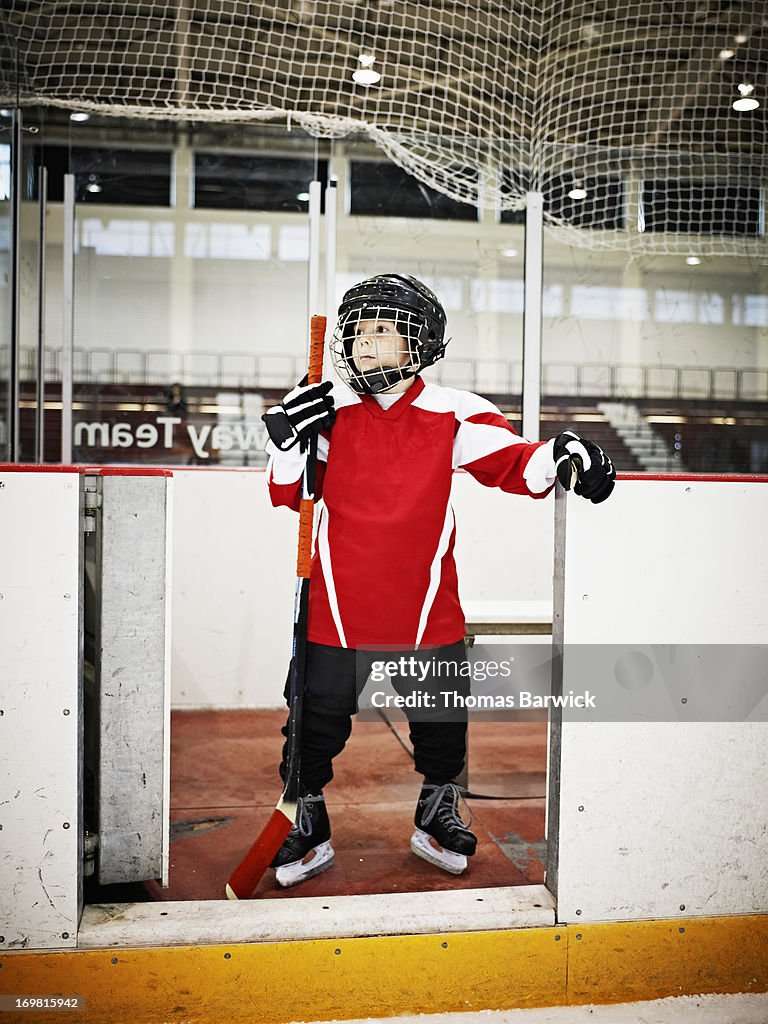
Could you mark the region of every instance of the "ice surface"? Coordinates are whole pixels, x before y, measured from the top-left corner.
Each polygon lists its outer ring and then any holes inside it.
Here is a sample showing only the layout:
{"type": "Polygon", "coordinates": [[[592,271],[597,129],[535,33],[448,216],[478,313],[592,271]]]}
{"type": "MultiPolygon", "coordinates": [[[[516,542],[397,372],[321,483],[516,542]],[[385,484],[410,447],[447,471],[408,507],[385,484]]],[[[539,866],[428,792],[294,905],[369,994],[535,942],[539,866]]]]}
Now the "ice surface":
{"type": "MultiPolygon", "coordinates": [[[[384,1018],[388,1024],[588,1024],[690,1024],[768,1024],[768,994],[688,996],[621,1004],[575,1006],[498,1011],[479,1011],[467,1013],[445,1013],[384,1018]]],[[[343,1024],[369,1024],[382,1018],[346,1020],[343,1024]]],[[[316,1021],[310,1024],[330,1024],[316,1021]]]]}

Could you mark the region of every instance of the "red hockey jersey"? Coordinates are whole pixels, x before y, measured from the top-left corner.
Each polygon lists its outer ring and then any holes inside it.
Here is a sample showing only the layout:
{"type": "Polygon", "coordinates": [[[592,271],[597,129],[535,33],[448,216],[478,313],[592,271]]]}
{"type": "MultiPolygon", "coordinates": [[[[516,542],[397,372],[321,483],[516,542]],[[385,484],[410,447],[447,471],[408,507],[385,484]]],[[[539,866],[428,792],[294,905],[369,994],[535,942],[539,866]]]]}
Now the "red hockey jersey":
{"type": "MultiPolygon", "coordinates": [[[[318,522],[311,572],[308,639],[319,644],[362,649],[385,645],[403,649],[451,644],[464,637],[464,617],[459,601],[454,551],[455,526],[450,497],[453,470],[463,468],[485,485],[536,498],[544,497],[556,481],[551,442],[529,443],[517,435],[494,404],[471,393],[435,385],[419,379],[387,409],[371,396],[358,396],[346,388],[334,389],[337,412],[334,427],[319,437],[317,486],[318,522]]],[[[304,459],[297,447],[283,454],[270,445],[268,478],[271,502],[298,510],[304,459]]]]}

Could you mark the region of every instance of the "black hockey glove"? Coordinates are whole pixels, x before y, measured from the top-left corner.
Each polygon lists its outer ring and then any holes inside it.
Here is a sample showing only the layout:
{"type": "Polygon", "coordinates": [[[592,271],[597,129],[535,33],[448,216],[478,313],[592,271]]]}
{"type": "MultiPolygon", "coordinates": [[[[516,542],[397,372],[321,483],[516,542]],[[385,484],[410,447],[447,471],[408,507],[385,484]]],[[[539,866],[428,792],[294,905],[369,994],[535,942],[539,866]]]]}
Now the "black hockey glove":
{"type": "Polygon", "coordinates": [[[269,409],[262,417],[271,440],[280,451],[287,451],[299,441],[303,451],[312,436],[332,426],[335,418],[334,400],[329,393],[333,386],[332,381],[325,381],[318,384],[308,385],[306,376],[283,400],[281,404],[269,409]]]}
{"type": "Polygon", "coordinates": [[[554,457],[557,475],[563,487],[567,490],[571,488],[572,470],[576,471],[575,493],[597,504],[607,499],[614,488],[616,472],[610,459],[597,444],[569,430],[559,434],[554,441],[554,457]]]}

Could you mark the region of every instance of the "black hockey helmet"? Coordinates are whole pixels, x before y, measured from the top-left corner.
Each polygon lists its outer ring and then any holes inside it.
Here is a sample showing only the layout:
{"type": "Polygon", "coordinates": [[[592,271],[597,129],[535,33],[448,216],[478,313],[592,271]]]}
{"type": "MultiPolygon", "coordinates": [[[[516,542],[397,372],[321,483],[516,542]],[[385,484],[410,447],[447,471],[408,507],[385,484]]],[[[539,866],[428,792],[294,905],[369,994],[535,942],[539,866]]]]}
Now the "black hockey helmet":
{"type": "Polygon", "coordinates": [[[386,391],[403,379],[417,374],[423,369],[443,357],[447,343],[445,339],[446,314],[437,297],[424,283],[409,275],[383,274],[362,281],[346,292],[340,305],[338,319],[331,342],[331,351],[335,368],[342,380],[358,393],[373,394],[386,391]],[[397,331],[407,344],[407,358],[401,365],[381,366],[368,370],[360,370],[353,361],[352,349],[361,321],[387,320],[395,322],[397,331]]]}

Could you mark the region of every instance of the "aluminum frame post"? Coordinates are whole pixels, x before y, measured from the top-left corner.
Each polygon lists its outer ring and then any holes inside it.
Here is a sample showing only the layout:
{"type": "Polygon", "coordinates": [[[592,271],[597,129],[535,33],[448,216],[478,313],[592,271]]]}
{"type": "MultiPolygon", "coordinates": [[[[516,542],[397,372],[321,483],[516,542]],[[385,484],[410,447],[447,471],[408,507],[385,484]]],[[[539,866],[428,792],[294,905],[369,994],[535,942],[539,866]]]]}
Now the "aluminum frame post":
{"type": "Polygon", "coordinates": [[[307,337],[309,337],[309,326],[312,316],[324,311],[317,305],[321,301],[320,282],[320,252],[321,192],[321,183],[318,179],[310,183],[309,190],[309,262],[308,271],[309,275],[308,294],[307,327],[307,337]]]}
{"type": "Polygon", "coordinates": [[[542,320],[543,266],[543,194],[539,192],[527,192],[525,235],[524,290],[522,405],[522,434],[529,442],[540,440],[542,320]]]}
{"type": "MultiPolygon", "coordinates": [[[[336,275],[337,253],[337,214],[338,182],[335,177],[331,177],[325,191],[325,313],[328,319],[328,330],[332,333],[336,317],[336,275]]],[[[328,347],[326,344],[324,355],[324,379],[333,379],[333,368],[330,362],[328,347]]]]}
{"type": "Polygon", "coordinates": [[[16,463],[21,460],[20,415],[20,367],[21,345],[20,315],[21,263],[21,203],[22,181],[22,128],[23,120],[21,111],[18,107],[13,110],[12,137],[11,235],[10,273],[11,321],[11,334],[9,378],[8,452],[10,461],[16,463]]]}
{"type": "Polygon", "coordinates": [[[41,465],[44,461],[45,438],[44,429],[45,373],[45,278],[46,256],[46,236],[47,168],[41,166],[38,170],[38,201],[39,205],[38,258],[38,317],[36,399],[36,461],[41,465]]]}
{"type": "Polygon", "coordinates": [[[73,386],[73,342],[74,320],[74,270],[75,178],[74,174],[64,174],[63,226],[63,311],[61,385],[61,462],[66,465],[71,464],[72,458],[72,408],[73,386]]]}

